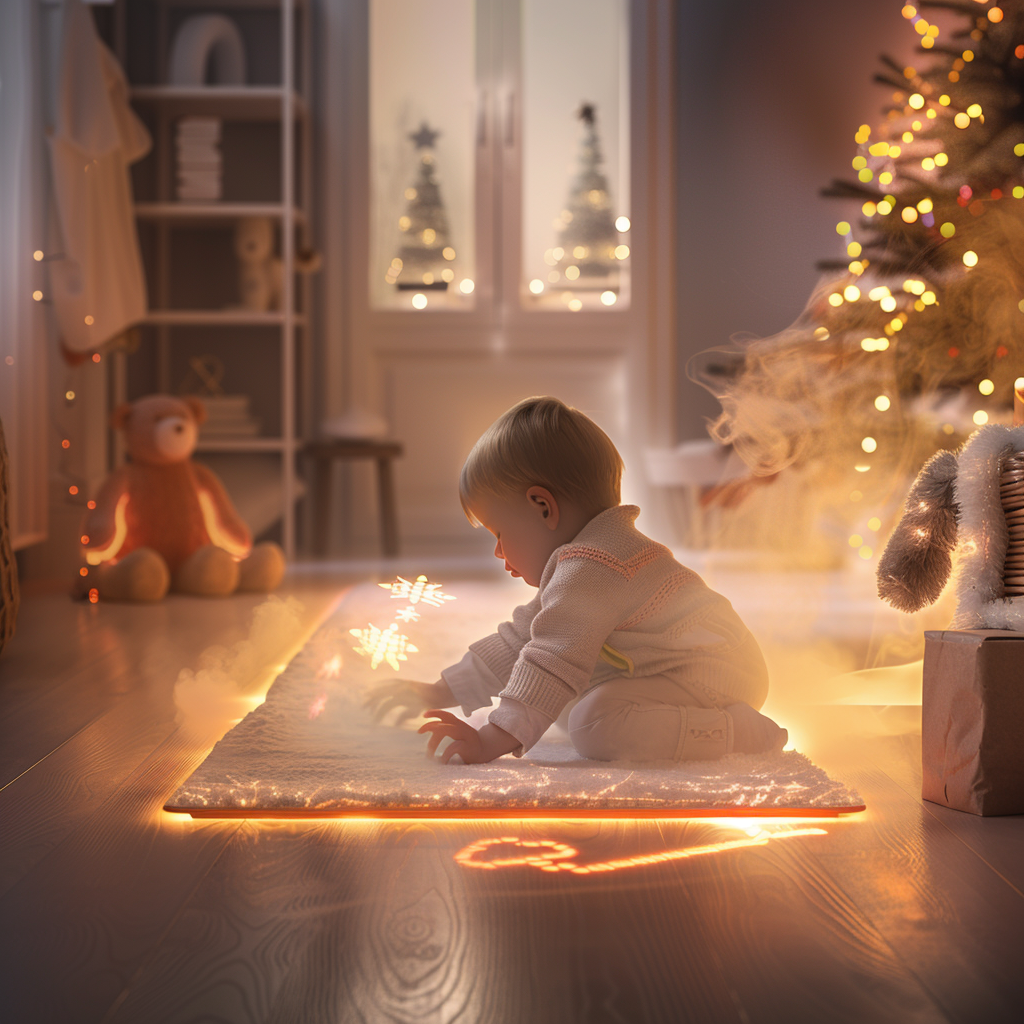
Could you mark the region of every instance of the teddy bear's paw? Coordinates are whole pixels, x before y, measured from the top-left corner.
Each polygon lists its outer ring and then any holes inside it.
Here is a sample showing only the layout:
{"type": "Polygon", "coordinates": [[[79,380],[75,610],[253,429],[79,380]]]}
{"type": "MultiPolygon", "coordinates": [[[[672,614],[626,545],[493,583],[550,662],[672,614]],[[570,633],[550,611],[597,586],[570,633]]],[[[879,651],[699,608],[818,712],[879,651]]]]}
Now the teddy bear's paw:
{"type": "Polygon", "coordinates": [[[95,585],[101,600],[132,602],[152,602],[161,600],[167,593],[170,583],[170,572],[162,556],[151,548],[144,547],[134,550],[115,564],[101,567],[95,578],[95,585]]]}
{"type": "Polygon", "coordinates": [[[256,545],[247,558],[239,564],[240,572],[238,591],[245,592],[266,593],[275,589],[279,584],[284,574],[286,565],[283,550],[274,542],[263,542],[256,545]]]}
{"type": "Polygon", "coordinates": [[[240,574],[238,562],[224,549],[211,545],[205,545],[191,554],[174,573],[172,587],[177,592],[200,596],[221,597],[232,594],[237,588],[240,574]]]}

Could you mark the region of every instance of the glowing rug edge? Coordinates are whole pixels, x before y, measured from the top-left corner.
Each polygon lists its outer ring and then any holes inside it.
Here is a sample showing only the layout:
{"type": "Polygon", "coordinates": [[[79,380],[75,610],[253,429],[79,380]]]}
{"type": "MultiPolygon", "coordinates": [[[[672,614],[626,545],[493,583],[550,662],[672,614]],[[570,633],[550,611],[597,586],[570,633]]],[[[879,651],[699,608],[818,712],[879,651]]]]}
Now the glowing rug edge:
{"type": "Polygon", "coordinates": [[[754,818],[834,818],[866,811],[866,804],[806,809],[788,807],[753,809],[725,805],[716,808],[644,809],[624,809],[610,814],[606,809],[587,811],[551,808],[527,810],[514,808],[446,809],[407,808],[381,809],[370,808],[332,809],[312,813],[306,809],[195,808],[168,804],[162,808],[167,813],[188,815],[194,818],[320,820],[350,818],[381,820],[415,819],[428,820],[474,820],[595,819],[618,820],[647,819],[696,819],[731,817],[754,818]]]}

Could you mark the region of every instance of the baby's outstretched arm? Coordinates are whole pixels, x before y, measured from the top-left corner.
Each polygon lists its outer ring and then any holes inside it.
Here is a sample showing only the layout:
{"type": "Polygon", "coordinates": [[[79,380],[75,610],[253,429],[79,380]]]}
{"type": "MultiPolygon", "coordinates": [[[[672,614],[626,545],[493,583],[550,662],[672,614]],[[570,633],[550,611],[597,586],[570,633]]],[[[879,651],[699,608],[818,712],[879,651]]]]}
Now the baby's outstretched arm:
{"type": "Polygon", "coordinates": [[[433,707],[450,707],[458,704],[449,687],[443,680],[433,683],[427,683],[405,680],[392,680],[374,688],[367,696],[363,706],[370,710],[376,722],[381,722],[390,711],[396,708],[401,708],[394,724],[399,725],[433,707]]]}
{"type": "Polygon", "coordinates": [[[465,764],[489,762],[504,754],[511,752],[521,745],[519,740],[496,725],[488,723],[477,730],[451,713],[436,708],[425,712],[426,717],[439,719],[439,721],[426,723],[417,731],[432,733],[428,746],[428,757],[432,757],[443,738],[450,737],[452,742],[441,755],[441,762],[445,764],[457,753],[465,764]]]}

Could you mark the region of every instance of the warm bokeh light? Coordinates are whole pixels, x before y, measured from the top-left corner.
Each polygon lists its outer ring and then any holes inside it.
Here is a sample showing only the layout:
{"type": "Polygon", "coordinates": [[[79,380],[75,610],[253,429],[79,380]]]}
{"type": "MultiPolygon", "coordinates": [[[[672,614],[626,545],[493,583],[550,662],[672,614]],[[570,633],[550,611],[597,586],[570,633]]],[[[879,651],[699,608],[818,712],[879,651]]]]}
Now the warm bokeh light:
{"type": "Polygon", "coordinates": [[[419,309],[424,309],[427,305],[428,300],[425,294],[421,293],[417,293],[413,295],[411,302],[414,308],[419,309]]]}
{"type": "Polygon", "coordinates": [[[983,395],[990,395],[994,392],[995,388],[994,382],[991,380],[986,378],[979,382],[978,387],[978,391],[983,395]]]}
{"type": "Polygon", "coordinates": [[[884,395],[879,395],[874,402],[875,408],[879,411],[888,411],[891,405],[891,402],[888,396],[884,395]]]}

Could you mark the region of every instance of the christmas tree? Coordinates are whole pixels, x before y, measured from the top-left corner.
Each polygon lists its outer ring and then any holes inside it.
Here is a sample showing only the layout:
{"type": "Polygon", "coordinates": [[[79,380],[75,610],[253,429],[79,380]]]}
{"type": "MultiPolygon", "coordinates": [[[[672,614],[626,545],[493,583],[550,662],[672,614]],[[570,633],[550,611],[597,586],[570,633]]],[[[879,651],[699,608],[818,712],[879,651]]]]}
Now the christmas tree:
{"type": "Polygon", "coordinates": [[[398,255],[388,268],[386,279],[389,284],[396,284],[399,290],[445,290],[455,277],[453,266],[456,253],[450,242],[447,215],[434,173],[436,139],[440,133],[423,122],[418,131],[409,135],[415,147],[418,159],[418,172],[414,184],[405,190],[406,212],[398,219],[402,240],[398,255]]]}
{"type": "Polygon", "coordinates": [[[1024,373],[1024,0],[921,0],[901,10],[919,36],[920,58],[906,68],[885,57],[877,80],[893,89],[881,124],[860,126],[855,135],[854,181],[836,182],[823,193],[857,203],[855,216],[836,225],[845,249],[844,259],[822,263],[823,269],[840,272],[817,288],[800,318],[785,332],[706,359],[691,374],[718,397],[724,410],[710,430],[719,441],[733,444],[757,476],[770,477],[790,467],[801,469],[802,487],[809,482],[838,501],[861,503],[859,513],[874,530],[905,492],[906,481],[936,449],[956,447],[978,424],[1010,421],[1014,380],[1024,373]],[[921,12],[937,8],[963,19],[947,36],[921,12]]]}
{"type": "Polygon", "coordinates": [[[548,255],[559,277],[554,283],[558,288],[617,291],[619,283],[619,262],[628,258],[628,248],[619,244],[609,185],[602,169],[603,157],[596,127],[596,111],[593,104],[583,102],[577,115],[583,126],[583,135],[580,143],[578,171],[572,181],[566,205],[555,224],[559,226],[557,245],[548,255]]]}

